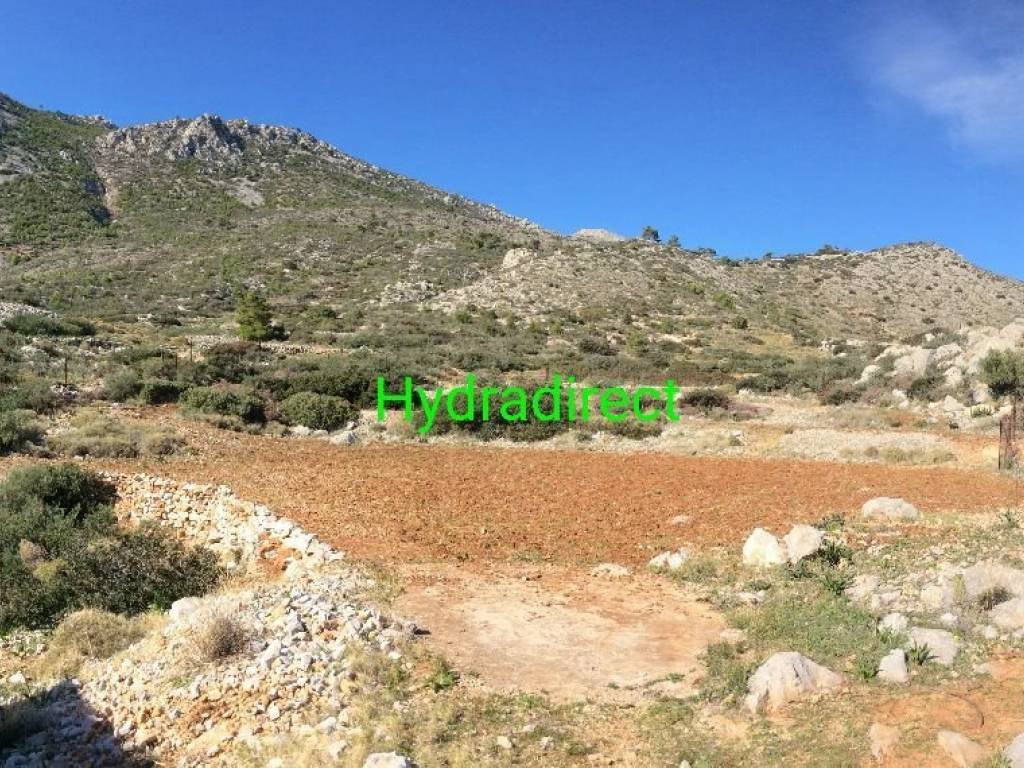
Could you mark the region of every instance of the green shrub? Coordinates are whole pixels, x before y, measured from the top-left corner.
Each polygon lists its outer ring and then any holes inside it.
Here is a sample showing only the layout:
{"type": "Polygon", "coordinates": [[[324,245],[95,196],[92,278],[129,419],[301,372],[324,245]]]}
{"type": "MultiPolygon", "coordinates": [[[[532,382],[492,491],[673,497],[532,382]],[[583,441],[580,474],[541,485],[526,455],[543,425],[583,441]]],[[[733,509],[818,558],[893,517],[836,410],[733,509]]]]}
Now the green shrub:
{"type": "Polygon", "coordinates": [[[216,345],[205,352],[204,357],[197,373],[197,383],[211,384],[220,382],[231,383],[240,383],[256,373],[261,365],[267,361],[269,355],[256,344],[245,342],[216,345]]]}
{"type": "Polygon", "coordinates": [[[946,383],[942,375],[935,371],[929,371],[929,372],[913,381],[907,391],[908,397],[914,400],[929,402],[937,399],[940,392],[946,383]]]}
{"type": "Polygon", "coordinates": [[[107,376],[103,385],[103,397],[107,400],[113,402],[126,402],[138,396],[142,389],[142,381],[135,371],[125,368],[107,376]]]}
{"type": "Polygon", "coordinates": [[[142,402],[149,405],[157,405],[177,402],[181,396],[182,385],[174,381],[159,379],[147,379],[142,382],[139,392],[139,397],[142,402]]]}
{"type": "Polygon", "coordinates": [[[173,432],[143,423],[114,419],[86,408],[75,415],[68,430],[48,439],[48,445],[67,456],[90,456],[100,458],[135,458],[141,456],[165,456],[174,453],[182,443],[173,432]]]}
{"type": "Polygon", "coordinates": [[[318,430],[335,430],[358,417],[358,413],[347,400],[337,397],[309,392],[301,392],[290,396],[280,405],[280,410],[287,422],[318,430]]]}
{"type": "Polygon", "coordinates": [[[236,418],[247,424],[261,423],[265,422],[265,406],[263,401],[253,389],[237,386],[214,386],[212,387],[194,387],[188,390],[183,399],[183,403],[188,410],[198,413],[236,418]]]}
{"type": "Polygon", "coordinates": [[[584,354],[592,354],[606,356],[611,356],[615,354],[615,351],[611,344],[605,338],[597,337],[587,337],[580,340],[577,346],[578,350],[584,354]]]}
{"type": "Polygon", "coordinates": [[[680,399],[680,403],[684,406],[698,409],[706,413],[716,409],[726,410],[731,406],[731,401],[728,395],[720,390],[704,388],[691,391],[683,394],[680,399]]]}
{"type": "Polygon", "coordinates": [[[95,328],[91,323],[81,320],[57,319],[43,314],[18,314],[8,319],[3,325],[8,329],[19,334],[29,336],[48,336],[52,337],[65,336],[90,336],[95,334],[95,328]]]}
{"type": "Polygon", "coordinates": [[[213,553],[183,546],[173,536],[151,525],[130,531],[118,528],[110,506],[115,496],[114,487],[98,476],[72,464],[35,466],[13,470],[0,486],[0,634],[19,626],[48,627],[67,612],[88,607],[130,614],[140,613],[152,606],[165,607],[178,598],[208,591],[221,576],[213,553]]]}
{"type": "Polygon", "coordinates": [[[640,422],[634,419],[629,419],[625,421],[602,423],[599,428],[604,431],[626,439],[637,440],[660,436],[663,430],[663,425],[657,422],[649,423],[640,422]]]}
{"type": "Polygon", "coordinates": [[[837,385],[828,388],[820,397],[821,402],[826,405],[839,406],[847,403],[856,402],[861,398],[862,390],[856,387],[837,385]]]}
{"type": "Polygon", "coordinates": [[[137,529],[94,538],[85,546],[76,548],[68,558],[68,574],[74,574],[67,585],[76,606],[93,607],[121,614],[134,615],[153,607],[166,611],[174,601],[186,596],[202,594],[216,586],[222,574],[211,551],[185,546],[172,535],[153,525],[144,525],[137,529]]]}
{"type": "Polygon", "coordinates": [[[0,411],[11,410],[25,410],[37,413],[42,413],[52,410],[55,404],[55,398],[49,383],[42,379],[35,378],[23,381],[0,394],[0,411]]]}
{"type": "Polygon", "coordinates": [[[34,420],[35,414],[30,411],[1,411],[0,416],[0,455],[24,450],[31,445],[39,443],[42,439],[43,433],[42,429],[34,420]]]}

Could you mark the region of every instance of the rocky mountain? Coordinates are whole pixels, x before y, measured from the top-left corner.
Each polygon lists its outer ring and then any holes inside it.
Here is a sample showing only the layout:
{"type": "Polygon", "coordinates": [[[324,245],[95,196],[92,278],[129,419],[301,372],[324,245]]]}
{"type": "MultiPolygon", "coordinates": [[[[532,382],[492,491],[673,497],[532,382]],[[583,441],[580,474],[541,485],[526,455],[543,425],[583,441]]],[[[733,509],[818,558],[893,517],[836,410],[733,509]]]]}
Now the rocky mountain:
{"type": "Polygon", "coordinates": [[[711,252],[621,237],[595,228],[564,237],[519,218],[363,162],[302,131],[207,115],[118,129],[105,121],[31,109],[0,95],[0,290],[6,299],[110,319],[130,320],[160,312],[184,323],[223,316],[243,288],[262,288],[285,319],[315,304],[368,319],[431,311],[448,315],[486,311],[556,327],[581,322],[596,333],[626,333],[623,323],[642,332],[683,330],[691,323],[767,329],[803,340],[850,337],[887,340],[968,325],[1003,326],[1020,312],[1024,283],[983,272],[949,249],[922,242],[863,252],[827,248],[817,253],[753,261],[724,260],[711,252]]]}

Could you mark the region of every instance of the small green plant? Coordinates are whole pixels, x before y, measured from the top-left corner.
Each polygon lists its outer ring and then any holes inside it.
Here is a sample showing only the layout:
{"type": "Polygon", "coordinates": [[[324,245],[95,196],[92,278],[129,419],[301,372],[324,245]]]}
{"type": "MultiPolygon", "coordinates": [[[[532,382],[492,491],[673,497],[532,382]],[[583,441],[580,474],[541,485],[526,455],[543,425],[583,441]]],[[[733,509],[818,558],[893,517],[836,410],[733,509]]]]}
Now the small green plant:
{"type": "Polygon", "coordinates": [[[824,563],[833,568],[838,566],[844,561],[849,561],[852,557],[852,550],[840,541],[830,537],[823,540],[821,547],[816,555],[824,563]]]}
{"type": "Polygon", "coordinates": [[[914,643],[907,651],[907,658],[910,663],[916,666],[922,666],[935,658],[934,653],[926,643],[922,644],[914,643]]]}
{"type": "Polygon", "coordinates": [[[436,658],[433,663],[431,672],[427,680],[427,684],[434,693],[437,693],[451,689],[456,685],[459,679],[459,675],[449,664],[444,658],[436,658]]]}
{"type": "Polygon", "coordinates": [[[854,673],[858,679],[864,682],[868,682],[876,677],[878,668],[878,660],[871,656],[861,656],[856,659],[854,666],[854,673]]]}
{"type": "Polygon", "coordinates": [[[757,665],[753,660],[746,657],[744,647],[738,644],[725,642],[718,642],[709,645],[704,655],[707,671],[702,690],[702,696],[706,699],[715,701],[728,700],[736,700],[746,692],[747,682],[757,665]]]}
{"type": "Polygon", "coordinates": [[[813,526],[825,531],[834,533],[843,529],[846,523],[845,516],[840,513],[833,513],[824,517],[813,526]]]}
{"type": "Polygon", "coordinates": [[[1020,528],[1020,522],[1019,517],[1016,511],[1009,509],[1003,511],[1001,515],[1003,527],[1009,530],[1016,530],[1020,528]]]}
{"type": "Polygon", "coordinates": [[[841,597],[850,585],[852,580],[849,574],[841,571],[833,570],[829,570],[822,575],[820,580],[823,588],[830,594],[836,597],[841,597]]]}

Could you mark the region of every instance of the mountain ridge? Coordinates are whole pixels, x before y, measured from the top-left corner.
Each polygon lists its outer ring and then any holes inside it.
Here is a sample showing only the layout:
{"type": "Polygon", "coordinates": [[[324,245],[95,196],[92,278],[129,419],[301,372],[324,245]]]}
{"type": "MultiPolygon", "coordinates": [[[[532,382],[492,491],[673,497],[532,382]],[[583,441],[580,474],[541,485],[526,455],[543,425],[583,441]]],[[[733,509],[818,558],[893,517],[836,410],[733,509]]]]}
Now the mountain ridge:
{"type": "Polygon", "coordinates": [[[10,297],[110,317],[172,311],[194,319],[224,314],[240,290],[265,290],[284,314],[316,302],[364,313],[493,311],[558,324],[558,316],[584,314],[595,332],[611,331],[612,318],[630,315],[639,327],[708,319],[715,323],[752,324],[804,338],[845,336],[884,339],[964,325],[1006,325],[1024,300],[1024,282],[984,271],[944,245],[909,242],[865,251],[835,249],[756,260],[724,260],[708,249],[693,250],[594,230],[564,236],[529,221],[360,160],[302,130],[210,115],[119,127],[103,120],[33,110],[0,94],[0,253],[5,255],[0,287],[10,297]]]}

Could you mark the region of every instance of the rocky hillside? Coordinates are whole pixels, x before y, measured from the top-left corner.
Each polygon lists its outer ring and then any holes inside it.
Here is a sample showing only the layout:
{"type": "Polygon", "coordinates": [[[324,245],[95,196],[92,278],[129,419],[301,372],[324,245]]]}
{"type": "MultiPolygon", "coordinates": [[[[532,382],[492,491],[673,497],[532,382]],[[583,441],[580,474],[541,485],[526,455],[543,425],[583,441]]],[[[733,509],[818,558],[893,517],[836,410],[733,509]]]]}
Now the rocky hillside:
{"type": "Polygon", "coordinates": [[[655,324],[684,331],[691,321],[780,331],[803,340],[836,337],[893,339],[937,329],[955,331],[963,324],[1003,326],[1019,312],[1024,284],[981,271],[952,251],[934,244],[899,245],[863,253],[829,249],[815,254],[742,262],[718,258],[714,252],[619,238],[603,230],[586,230],[565,238],[526,221],[360,161],[302,131],[207,115],[119,129],[102,120],[33,110],[0,95],[0,288],[9,299],[111,319],[135,320],[141,314],[172,315],[176,323],[219,317],[231,308],[240,289],[265,289],[283,318],[317,304],[358,315],[359,322],[437,310],[444,314],[490,310],[527,321],[583,323],[596,332],[624,332],[622,317],[642,331],[655,324]]]}

